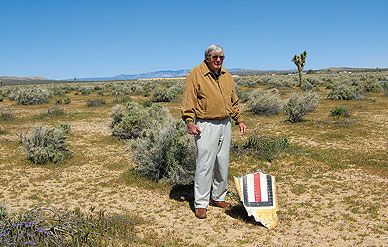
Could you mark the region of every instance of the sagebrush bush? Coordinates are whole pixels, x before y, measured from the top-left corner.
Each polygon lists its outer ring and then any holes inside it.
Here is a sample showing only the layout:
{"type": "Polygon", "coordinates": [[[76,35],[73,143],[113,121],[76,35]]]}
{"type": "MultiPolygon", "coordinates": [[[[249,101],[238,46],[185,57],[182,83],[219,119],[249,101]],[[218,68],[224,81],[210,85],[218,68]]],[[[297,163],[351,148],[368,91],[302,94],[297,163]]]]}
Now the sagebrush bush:
{"type": "Polygon", "coordinates": [[[5,208],[0,208],[0,246],[56,246],[60,247],[71,246],[128,246],[135,243],[137,239],[134,227],[140,221],[136,217],[124,215],[107,215],[103,212],[95,212],[83,213],[78,209],[71,211],[66,211],[53,208],[37,208],[14,215],[9,215],[5,208]],[[6,213],[1,214],[2,209],[6,213]]]}
{"type": "Polygon", "coordinates": [[[244,153],[249,155],[253,155],[257,157],[265,160],[270,161],[274,160],[278,155],[286,150],[289,146],[289,142],[286,137],[282,137],[262,136],[260,135],[258,130],[254,130],[250,136],[246,140],[244,144],[238,145],[233,145],[232,150],[238,154],[240,153],[244,153]]]}
{"type": "Polygon", "coordinates": [[[185,125],[182,121],[175,122],[171,119],[157,128],[150,129],[146,138],[140,138],[131,143],[133,150],[133,159],[137,165],[135,171],[139,174],[153,180],[167,179],[174,184],[188,184],[193,181],[195,173],[196,148],[194,139],[186,134],[185,125]]]}
{"type": "Polygon", "coordinates": [[[278,113],[281,109],[281,102],[279,92],[280,91],[276,89],[273,89],[264,91],[258,90],[256,90],[251,93],[247,102],[247,103],[249,110],[258,115],[274,115],[278,113]]]}
{"type": "Polygon", "coordinates": [[[71,103],[71,99],[69,97],[65,97],[63,100],[63,103],[66,104],[70,104],[71,103]]]}
{"type": "Polygon", "coordinates": [[[319,95],[315,93],[310,93],[305,96],[303,96],[297,93],[293,93],[284,107],[284,111],[286,120],[294,123],[302,121],[307,113],[312,112],[314,111],[317,106],[319,102],[319,95]]]}
{"type": "Polygon", "coordinates": [[[152,104],[148,107],[145,107],[136,102],[128,102],[126,109],[115,106],[111,114],[113,120],[111,124],[112,130],[112,135],[117,137],[121,139],[132,139],[146,136],[147,130],[151,127],[153,128],[158,125],[163,123],[166,119],[165,116],[168,115],[167,110],[163,108],[157,104],[152,104]]]}
{"type": "Polygon", "coordinates": [[[40,113],[38,117],[41,118],[51,117],[55,117],[62,116],[66,114],[63,108],[58,105],[52,108],[47,109],[47,111],[45,112],[40,113]]]}
{"type": "Polygon", "coordinates": [[[12,92],[9,96],[12,100],[13,99],[19,104],[27,105],[42,104],[48,103],[50,99],[52,96],[49,90],[45,89],[46,88],[34,87],[23,87],[21,88],[17,88],[14,90],[12,92]]]}
{"type": "Polygon", "coordinates": [[[381,92],[384,90],[382,83],[381,83],[377,80],[373,80],[371,81],[366,81],[364,85],[363,86],[365,91],[368,92],[372,92],[376,93],[381,92]]]}
{"type": "Polygon", "coordinates": [[[249,92],[240,90],[241,89],[237,88],[236,93],[238,97],[239,101],[239,102],[244,103],[245,103],[249,100],[249,96],[250,96],[249,92]]]}
{"type": "Polygon", "coordinates": [[[335,84],[332,89],[332,91],[328,94],[327,98],[334,100],[346,100],[357,99],[361,99],[363,98],[362,91],[359,86],[350,85],[346,83],[342,83],[340,84],[335,84]]]}
{"type": "Polygon", "coordinates": [[[12,109],[12,108],[6,106],[2,106],[1,108],[0,106],[0,120],[6,121],[15,119],[16,117],[12,109]]]}
{"type": "Polygon", "coordinates": [[[71,129],[71,125],[66,123],[60,123],[56,125],[55,128],[56,128],[63,132],[65,135],[70,133],[71,129]]]}
{"type": "Polygon", "coordinates": [[[26,133],[21,133],[19,137],[20,141],[26,152],[28,160],[35,164],[58,163],[64,160],[64,158],[70,156],[71,152],[69,149],[69,145],[66,140],[66,137],[64,133],[61,129],[44,126],[38,126],[33,128],[30,132],[26,133]]]}
{"type": "Polygon", "coordinates": [[[89,107],[99,107],[105,105],[106,103],[104,99],[89,99],[87,102],[86,106],[89,107]]]}
{"type": "Polygon", "coordinates": [[[152,101],[155,102],[171,102],[176,100],[177,98],[177,92],[171,87],[167,89],[157,88],[152,96],[152,101]]]}
{"type": "Polygon", "coordinates": [[[330,110],[330,114],[331,116],[339,118],[340,117],[350,117],[351,113],[350,112],[346,107],[341,105],[342,106],[337,106],[334,108],[330,110]]]}

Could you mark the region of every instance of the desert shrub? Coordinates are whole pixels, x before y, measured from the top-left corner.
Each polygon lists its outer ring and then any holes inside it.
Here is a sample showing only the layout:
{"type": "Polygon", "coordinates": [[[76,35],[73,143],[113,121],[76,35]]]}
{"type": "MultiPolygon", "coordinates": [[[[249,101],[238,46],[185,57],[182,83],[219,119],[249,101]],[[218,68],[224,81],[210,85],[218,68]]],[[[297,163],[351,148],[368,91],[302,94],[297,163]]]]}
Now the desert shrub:
{"type": "Polygon", "coordinates": [[[336,107],[330,110],[330,115],[334,117],[337,117],[338,118],[342,116],[343,117],[350,117],[351,113],[350,112],[346,107],[347,106],[336,106],[336,107]]]}
{"type": "Polygon", "coordinates": [[[255,157],[269,161],[271,161],[277,157],[280,153],[285,151],[289,146],[289,142],[287,138],[283,137],[260,136],[258,130],[254,130],[252,134],[248,137],[244,143],[240,145],[234,145],[232,151],[238,153],[244,153],[250,155],[254,155],[255,157]]]}
{"type": "Polygon", "coordinates": [[[177,98],[177,94],[171,87],[167,89],[157,88],[152,96],[152,101],[155,102],[168,102],[175,101],[177,98]]]}
{"type": "Polygon", "coordinates": [[[0,246],[57,246],[61,247],[70,246],[126,246],[132,244],[137,240],[134,227],[139,223],[139,219],[133,216],[121,215],[107,215],[103,212],[95,212],[83,213],[78,209],[71,211],[66,211],[53,208],[36,208],[14,215],[10,215],[5,211],[4,215],[0,217],[0,246]]]}
{"type": "Polygon", "coordinates": [[[71,99],[69,97],[65,97],[63,100],[63,103],[66,104],[70,104],[71,103],[71,99]]]}
{"type": "Polygon", "coordinates": [[[58,96],[62,96],[65,95],[65,90],[62,88],[57,86],[55,87],[50,87],[49,89],[52,95],[58,96]]]}
{"type": "Polygon", "coordinates": [[[147,132],[150,127],[154,128],[166,120],[165,116],[168,114],[166,109],[157,104],[152,104],[148,107],[145,107],[135,102],[129,102],[126,108],[114,107],[111,115],[113,119],[111,124],[112,130],[112,135],[117,137],[121,139],[132,139],[146,136],[147,132]]]}
{"type": "Polygon", "coordinates": [[[60,105],[58,104],[63,104],[63,100],[61,99],[55,99],[55,104],[60,105]]]}
{"type": "Polygon", "coordinates": [[[0,108],[0,120],[6,121],[15,119],[16,117],[12,109],[12,108],[5,106],[1,107],[0,108]]]}
{"type": "Polygon", "coordinates": [[[99,107],[105,105],[106,103],[104,99],[89,99],[87,102],[86,106],[89,107],[99,107]]]}
{"type": "Polygon", "coordinates": [[[275,89],[271,89],[271,90],[262,91],[260,90],[256,90],[251,93],[247,102],[247,103],[249,110],[258,115],[274,115],[278,113],[281,109],[281,103],[280,99],[279,90],[275,89]]]}
{"type": "Polygon", "coordinates": [[[287,121],[293,122],[298,122],[302,121],[307,113],[312,112],[314,111],[317,106],[319,102],[319,98],[318,94],[314,93],[310,93],[305,96],[303,96],[297,93],[293,93],[286,104],[284,108],[285,116],[287,121]]]}
{"type": "Polygon", "coordinates": [[[136,164],[135,171],[139,174],[153,180],[167,179],[174,184],[189,184],[194,180],[195,169],[196,149],[194,140],[187,135],[185,129],[185,124],[181,121],[176,122],[171,119],[157,128],[151,128],[146,138],[140,138],[131,143],[133,150],[133,158],[136,164]]]}
{"type": "Polygon", "coordinates": [[[4,127],[0,125],[0,134],[2,134],[6,133],[6,131],[4,127]]]}
{"type": "Polygon", "coordinates": [[[79,90],[81,93],[81,95],[87,95],[92,94],[90,93],[94,91],[94,87],[90,86],[82,86],[82,88],[81,86],[79,90]]]}
{"type": "Polygon", "coordinates": [[[367,92],[374,92],[376,93],[381,92],[385,89],[383,89],[383,85],[378,81],[376,80],[372,80],[374,81],[366,81],[363,86],[363,89],[367,92]]]}
{"type": "Polygon", "coordinates": [[[56,106],[52,108],[47,109],[47,111],[45,112],[40,113],[38,116],[38,118],[42,118],[53,117],[61,116],[65,115],[65,112],[63,108],[57,105],[58,106],[56,106]]]}
{"type": "Polygon", "coordinates": [[[304,79],[306,80],[302,80],[301,86],[300,86],[303,91],[310,91],[314,89],[314,85],[308,80],[304,79]]]}
{"type": "Polygon", "coordinates": [[[132,98],[131,97],[127,95],[122,95],[124,96],[118,96],[114,98],[113,103],[119,104],[120,103],[127,103],[132,101],[132,98]]]}
{"type": "Polygon", "coordinates": [[[343,83],[339,84],[335,84],[332,89],[332,90],[328,95],[327,97],[330,99],[335,100],[345,100],[358,99],[362,99],[362,92],[360,88],[358,86],[350,85],[346,83],[343,83]]]}
{"type": "Polygon", "coordinates": [[[20,134],[20,141],[26,152],[28,160],[36,164],[45,164],[50,162],[55,163],[59,163],[66,157],[71,155],[68,144],[66,141],[66,137],[63,131],[59,129],[45,126],[34,127],[29,133],[24,133],[20,134]]]}
{"type": "Polygon", "coordinates": [[[71,125],[66,123],[62,123],[58,124],[54,127],[56,128],[63,132],[65,135],[70,133],[71,129],[71,125]]]}
{"type": "Polygon", "coordinates": [[[246,103],[249,99],[249,92],[241,90],[237,88],[236,95],[237,93],[238,98],[241,103],[246,103]]]}
{"type": "Polygon", "coordinates": [[[5,205],[2,203],[0,203],[0,221],[4,220],[8,215],[7,209],[5,205]]]}
{"type": "Polygon", "coordinates": [[[281,78],[275,77],[277,78],[273,78],[269,79],[267,83],[270,88],[279,88],[290,87],[297,83],[287,78],[281,78]]]}
{"type": "Polygon", "coordinates": [[[15,100],[18,104],[27,105],[41,104],[48,103],[51,97],[51,96],[50,92],[46,89],[38,87],[28,88],[24,87],[22,88],[18,88],[14,90],[10,96],[11,98],[15,100]]]}

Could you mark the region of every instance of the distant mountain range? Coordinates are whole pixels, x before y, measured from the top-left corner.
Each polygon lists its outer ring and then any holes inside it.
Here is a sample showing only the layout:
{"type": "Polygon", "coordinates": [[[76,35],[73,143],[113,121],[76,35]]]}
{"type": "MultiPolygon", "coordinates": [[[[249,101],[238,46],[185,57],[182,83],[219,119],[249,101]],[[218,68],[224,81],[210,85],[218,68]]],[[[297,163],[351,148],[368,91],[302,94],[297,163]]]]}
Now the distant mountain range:
{"type": "MultiPolygon", "coordinates": [[[[51,80],[41,76],[29,77],[1,76],[0,75],[0,80],[4,82],[4,85],[11,84],[35,83],[49,83],[59,81],[111,81],[132,80],[141,79],[164,78],[170,78],[183,77],[187,75],[189,71],[188,69],[183,69],[179,70],[167,70],[150,72],[146,73],[136,74],[121,74],[116,76],[106,77],[75,78],[70,79],[58,80],[51,80]]],[[[227,70],[234,75],[250,75],[273,74],[284,74],[295,73],[295,70],[253,70],[237,68],[227,70]]],[[[309,70],[316,73],[337,73],[343,71],[353,72],[368,71],[388,71],[388,68],[360,68],[338,67],[334,67],[330,68],[315,70],[309,70]]],[[[307,69],[305,72],[309,72],[307,69]]]]}

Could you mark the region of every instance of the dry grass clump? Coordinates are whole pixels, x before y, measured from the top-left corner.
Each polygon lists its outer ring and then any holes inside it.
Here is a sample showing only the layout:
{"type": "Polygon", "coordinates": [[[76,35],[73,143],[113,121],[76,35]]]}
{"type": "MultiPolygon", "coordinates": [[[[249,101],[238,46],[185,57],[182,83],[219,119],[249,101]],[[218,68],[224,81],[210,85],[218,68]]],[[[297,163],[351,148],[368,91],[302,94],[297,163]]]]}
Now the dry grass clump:
{"type": "Polygon", "coordinates": [[[334,108],[330,110],[330,116],[332,116],[337,118],[342,117],[350,117],[351,113],[350,112],[347,108],[346,106],[340,105],[342,106],[337,106],[334,108]]]}
{"type": "Polygon", "coordinates": [[[244,154],[251,155],[257,158],[266,160],[267,161],[271,161],[275,159],[279,154],[287,150],[289,146],[289,142],[286,137],[282,137],[264,136],[259,134],[260,131],[256,128],[251,135],[246,139],[244,143],[240,144],[234,144],[232,150],[236,155],[244,154]]]}
{"type": "Polygon", "coordinates": [[[37,164],[57,163],[61,162],[64,158],[70,156],[71,152],[69,149],[69,144],[67,143],[65,134],[63,130],[58,128],[54,128],[45,126],[38,126],[33,128],[30,132],[26,133],[21,133],[19,139],[27,154],[27,157],[32,163],[37,164]]]}

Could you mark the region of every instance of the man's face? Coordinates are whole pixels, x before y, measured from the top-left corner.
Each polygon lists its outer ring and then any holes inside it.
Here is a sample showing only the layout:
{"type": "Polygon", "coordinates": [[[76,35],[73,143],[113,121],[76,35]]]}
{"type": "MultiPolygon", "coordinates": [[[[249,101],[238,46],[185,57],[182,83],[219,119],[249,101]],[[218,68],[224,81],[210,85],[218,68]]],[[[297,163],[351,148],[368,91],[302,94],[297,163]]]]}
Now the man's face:
{"type": "Polygon", "coordinates": [[[219,70],[222,66],[224,58],[224,53],[222,52],[211,51],[209,56],[207,58],[208,63],[209,67],[209,69],[213,71],[214,72],[218,72],[219,70]]]}

